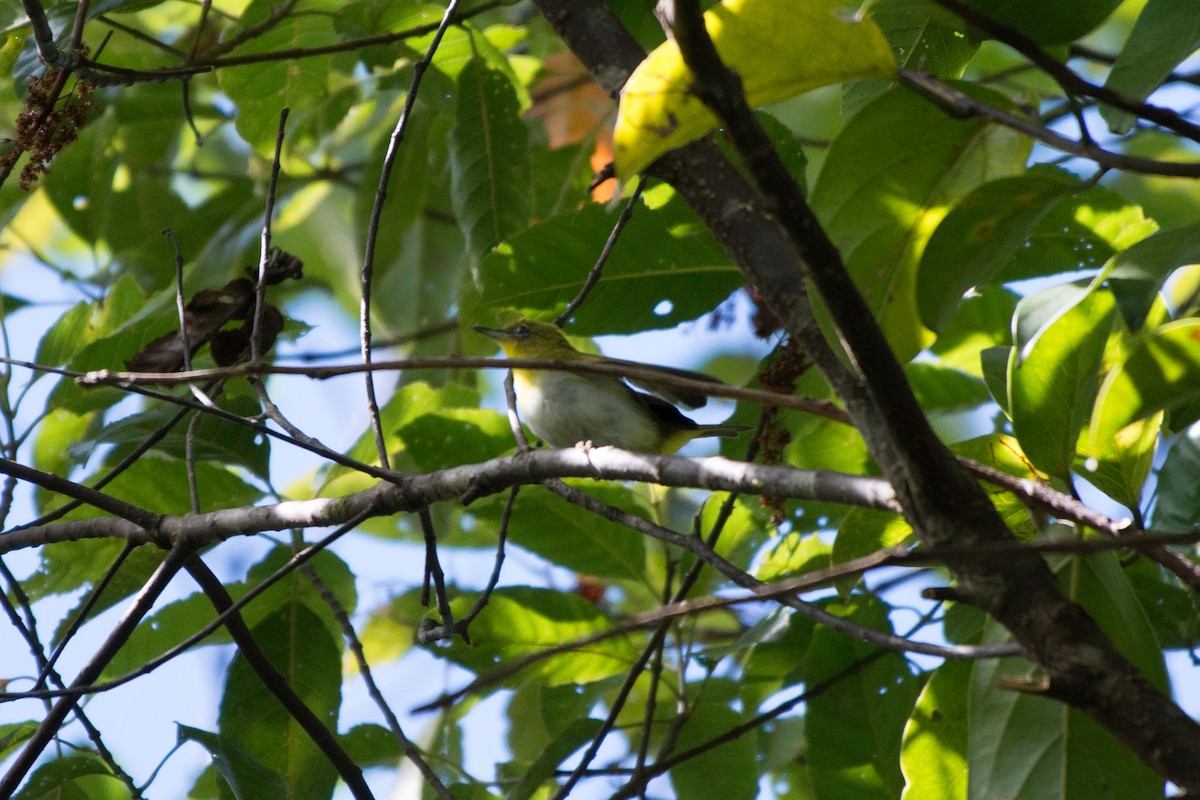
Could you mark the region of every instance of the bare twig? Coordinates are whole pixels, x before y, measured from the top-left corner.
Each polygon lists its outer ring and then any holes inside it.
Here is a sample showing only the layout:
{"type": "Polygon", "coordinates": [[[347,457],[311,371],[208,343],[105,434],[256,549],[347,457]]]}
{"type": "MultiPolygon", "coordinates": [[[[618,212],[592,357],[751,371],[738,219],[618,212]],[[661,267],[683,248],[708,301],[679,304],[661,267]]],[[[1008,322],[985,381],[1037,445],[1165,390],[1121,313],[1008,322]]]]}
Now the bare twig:
{"type": "Polygon", "coordinates": [[[595,263],[588,274],[576,297],[571,300],[561,314],[554,320],[554,324],[561,328],[584,302],[600,278],[603,267],[610,255],[622,231],[632,217],[635,208],[648,182],[648,178],[644,176],[639,179],[636,189],[629,198],[614,225],[595,263]]]}
{"type": "Polygon", "coordinates": [[[285,106],[280,112],[264,213],[264,223],[261,236],[260,258],[256,283],[253,318],[250,346],[250,362],[258,362],[262,356],[262,344],[261,339],[262,323],[265,306],[265,294],[267,282],[267,270],[272,257],[271,238],[271,228],[274,211],[277,183],[280,170],[281,155],[288,116],[291,110],[285,106]]]}
{"type": "Polygon", "coordinates": [[[385,699],[375,680],[360,639],[352,624],[346,611],[332,591],[308,564],[299,567],[318,590],[322,598],[331,609],[341,629],[370,696],[382,713],[395,740],[405,755],[415,766],[435,793],[443,800],[453,800],[453,796],[425,759],[418,748],[404,732],[396,715],[385,699]]]}
{"type": "MultiPolygon", "coordinates": [[[[191,546],[181,545],[171,549],[164,560],[134,598],[130,606],[105,640],[78,674],[71,687],[73,689],[91,684],[127,640],[142,619],[151,609],[172,578],[191,556],[191,546]]],[[[53,705],[21,751],[11,763],[7,772],[0,780],[0,796],[11,797],[43,751],[57,734],[68,713],[75,707],[79,695],[75,693],[62,697],[53,705]]]]}
{"type": "MultiPolygon", "coordinates": [[[[371,293],[376,242],[391,173],[407,128],[423,77],[430,64],[445,33],[456,14],[459,0],[450,0],[423,58],[414,65],[414,72],[400,116],[390,138],[383,162],[368,225],[361,276],[362,296],[360,306],[360,342],[363,364],[369,366],[372,360],[371,307],[371,293]]],[[[380,463],[385,469],[389,466],[387,450],[379,413],[372,373],[366,372],[365,385],[370,419],[380,463]]]]}

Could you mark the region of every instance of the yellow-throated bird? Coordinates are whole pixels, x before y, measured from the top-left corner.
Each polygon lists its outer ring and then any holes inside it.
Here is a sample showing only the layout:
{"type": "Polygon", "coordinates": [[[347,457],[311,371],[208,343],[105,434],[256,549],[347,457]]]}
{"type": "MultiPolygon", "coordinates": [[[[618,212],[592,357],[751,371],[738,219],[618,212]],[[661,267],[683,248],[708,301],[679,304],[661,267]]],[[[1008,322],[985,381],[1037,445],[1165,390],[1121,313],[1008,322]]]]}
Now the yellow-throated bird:
{"type": "MultiPolygon", "coordinates": [[[[535,369],[513,369],[514,385],[520,416],[538,437],[551,447],[570,447],[588,441],[595,445],[611,445],[634,451],[671,454],[695,437],[735,436],[746,429],[740,426],[698,424],[680,412],[673,403],[689,408],[703,406],[707,399],[703,393],[675,388],[666,383],[632,377],[628,381],[659,396],[637,392],[616,376],[535,369]]],[[[555,325],[529,320],[521,320],[502,329],[474,326],[474,330],[496,339],[508,357],[623,364],[710,383],[721,383],[715,378],[699,373],[614,359],[577,351],[555,325]]]]}

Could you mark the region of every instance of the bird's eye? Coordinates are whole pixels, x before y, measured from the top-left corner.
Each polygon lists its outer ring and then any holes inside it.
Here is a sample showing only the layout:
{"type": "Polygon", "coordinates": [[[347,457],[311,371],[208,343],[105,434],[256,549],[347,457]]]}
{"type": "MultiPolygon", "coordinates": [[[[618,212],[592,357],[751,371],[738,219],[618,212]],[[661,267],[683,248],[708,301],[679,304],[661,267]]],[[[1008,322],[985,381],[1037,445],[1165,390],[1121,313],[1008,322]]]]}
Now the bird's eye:
{"type": "Polygon", "coordinates": [[[514,336],[521,337],[525,337],[529,335],[531,331],[530,326],[524,323],[516,324],[511,330],[511,332],[514,336]]]}

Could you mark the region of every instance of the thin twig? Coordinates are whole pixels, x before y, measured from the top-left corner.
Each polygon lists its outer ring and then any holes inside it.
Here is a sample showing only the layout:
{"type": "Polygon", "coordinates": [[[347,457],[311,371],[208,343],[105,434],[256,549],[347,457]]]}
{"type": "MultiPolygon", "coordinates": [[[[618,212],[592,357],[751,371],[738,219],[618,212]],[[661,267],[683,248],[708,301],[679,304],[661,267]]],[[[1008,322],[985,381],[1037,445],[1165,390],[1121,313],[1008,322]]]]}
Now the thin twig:
{"type": "Polygon", "coordinates": [[[1149,175],[1195,178],[1200,176],[1200,162],[1186,162],[1151,159],[1107,150],[1093,143],[1078,141],[1049,129],[1037,121],[1022,117],[979,101],[931,75],[907,69],[899,69],[898,76],[900,83],[913,89],[937,104],[949,114],[961,118],[975,116],[1013,129],[1065,153],[1094,161],[1104,168],[1149,175]]]}
{"type": "Polygon", "coordinates": [[[438,558],[436,530],[428,506],[422,506],[417,512],[421,526],[425,544],[425,574],[422,593],[422,605],[429,605],[429,590],[431,582],[441,623],[435,623],[431,620],[422,620],[422,626],[418,632],[418,639],[424,643],[430,643],[451,640],[455,631],[455,624],[445,584],[445,577],[438,558]]]}
{"type": "Polygon", "coordinates": [[[497,548],[492,571],[484,588],[470,610],[456,625],[456,630],[468,644],[472,643],[469,637],[469,627],[471,623],[486,607],[493,592],[499,580],[503,563],[505,559],[505,549],[511,516],[520,487],[514,486],[510,491],[499,521],[497,540],[497,548]]]}
{"type": "MultiPolygon", "coordinates": [[[[130,606],[108,636],[81,670],[72,684],[72,689],[91,684],[128,640],[137,626],[152,607],[167,585],[191,555],[190,546],[182,545],[173,548],[134,598],[130,606]]],[[[58,733],[67,714],[75,707],[79,694],[75,693],[59,698],[27,741],[19,755],[12,761],[7,772],[0,780],[0,797],[12,797],[20,784],[46,747],[58,733]]]]}
{"type": "MultiPolygon", "coordinates": [[[[370,516],[366,512],[362,512],[320,540],[296,553],[286,562],[240,597],[208,623],[158,656],[148,660],[135,670],[107,681],[75,689],[73,693],[91,695],[109,691],[150,673],[196,646],[223,626],[228,619],[281,580],[322,552],[370,516]]],[[[0,693],[0,701],[28,698],[47,698],[63,696],[66,692],[57,690],[45,691],[33,690],[22,692],[0,693]]]]}
{"type": "Polygon", "coordinates": [[[306,564],[299,568],[317,590],[332,612],[341,629],[370,696],[383,715],[394,738],[406,757],[412,762],[436,794],[443,800],[454,800],[453,796],[422,755],[420,751],[404,732],[396,715],[384,697],[375,680],[360,639],[345,609],[331,590],[310,565],[306,564]]]}
{"type": "Polygon", "coordinates": [[[265,297],[268,266],[272,258],[271,245],[271,228],[274,211],[277,183],[280,170],[281,154],[285,135],[287,118],[290,112],[289,107],[283,107],[280,112],[264,213],[264,223],[261,236],[260,258],[255,289],[255,300],[250,347],[250,359],[254,364],[262,359],[262,344],[261,340],[262,322],[265,306],[265,297]]]}
{"type": "MultiPolygon", "coordinates": [[[[445,33],[455,16],[459,0],[450,0],[423,58],[414,65],[414,72],[400,116],[390,138],[383,162],[368,225],[361,276],[362,296],[360,306],[360,342],[363,364],[369,366],[372,360],[371,311],[371,291],[373,276],[375,248],[390,176],[409,122],[422,80],[445,33]]],[[[366,372],[365,381],[369,415],[381,466],[386,468],[390,465],[376,397],[372,373],[366,372]]]]}
{"type": "Polygon", "coordinates": [[[629,198],[614,225],[594,265],[589,271],[584,283],[575,298],[571,300],[561,314],[554,320],[554,324],[561,328],[582,305],[599,280],[604,265],[607,261],[621,233],[632,217],[634,209],[642,194],[649,180],[648,176],[643,175],[639,180],[635,190],[629,198]]]}

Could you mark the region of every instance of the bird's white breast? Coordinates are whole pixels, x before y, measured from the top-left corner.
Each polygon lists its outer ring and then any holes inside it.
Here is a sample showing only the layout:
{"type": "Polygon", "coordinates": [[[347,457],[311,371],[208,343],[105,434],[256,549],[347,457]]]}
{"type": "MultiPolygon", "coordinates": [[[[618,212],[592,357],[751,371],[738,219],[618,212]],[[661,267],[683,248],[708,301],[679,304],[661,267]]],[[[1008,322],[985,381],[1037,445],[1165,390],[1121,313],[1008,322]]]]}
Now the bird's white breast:
{"type": "Polygon", "coordinates": [[[518,410],[523,420],[538,437],[552,447],[570,447],[580,442],[589,441],[596,445],[611,445],[636,451],[655,451],[659,443],[658,430],[648,411],[634,398],[625,385],[615,380],[600,377],[554,372],[543,373],[536,384],[518,372],[514,381],[518,410]]]}

